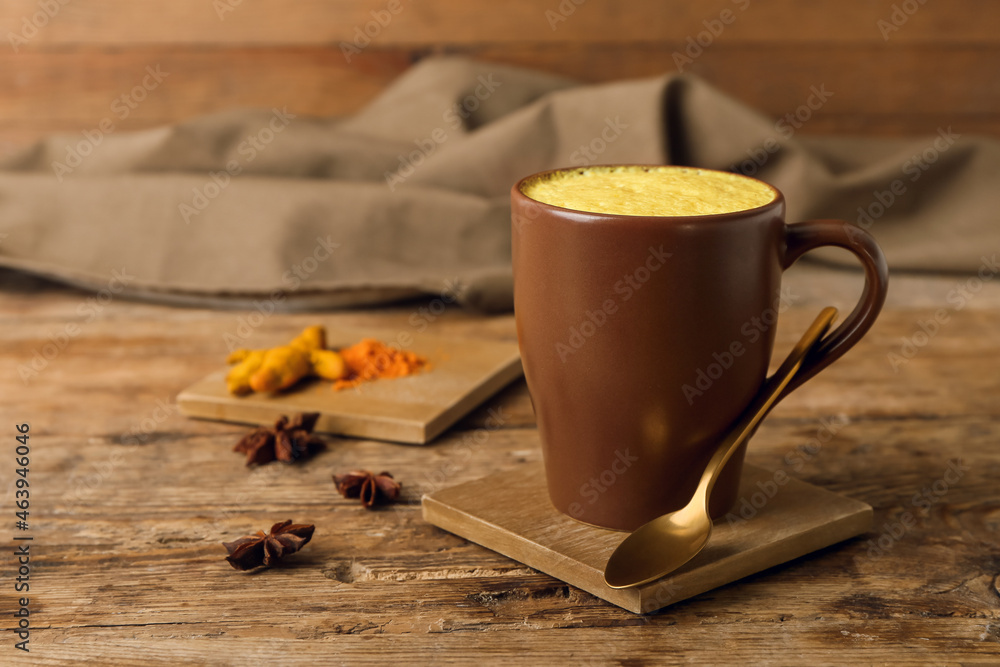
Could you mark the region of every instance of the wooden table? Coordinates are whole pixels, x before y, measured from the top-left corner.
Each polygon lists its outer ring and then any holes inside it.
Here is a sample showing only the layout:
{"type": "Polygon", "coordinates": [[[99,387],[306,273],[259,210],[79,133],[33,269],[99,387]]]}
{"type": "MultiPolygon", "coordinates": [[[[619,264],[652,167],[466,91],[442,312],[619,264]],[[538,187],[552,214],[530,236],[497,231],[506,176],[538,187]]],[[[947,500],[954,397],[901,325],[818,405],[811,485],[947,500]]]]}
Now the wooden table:
{"type": "MultiPolygon", "coordinates": [[[[226,350],[223,339],[247,313],[181,309],[116,300],[105,305],[87,301],[92,295],[3,272],[0,328],[4,427],[8,432],[0,474],[8,545],[14,530],[15,424],[30,423],[30,655],[14,650],[15,635],[4,632],[0,661],[58,664],[78,660],[115,664],[508,663],[637,664],[680,661],[731,664],[915,663],[1000,660],[1000,375],[1000,278],[956,299],[967,277],[894,278],[886,311],[866,341],[780,406],[756,435],[747,460],[865,501],[876,507],[873,533],[643,617],[634,615],[421,521],[420,494],[539,459],[531,407],[523,380],[513,384],[427,448],[337,438],[324,454],[302,465],[247,469],[231,447],[245,427],[185,419],[171,404],[176,392],[220,365],[226,350]],[[229,568],[221,543],[288,518],[317,525],[314,541],[279,568],[248,575],[229,568]],[[391,471],[405,484],[402,504],[370,512],[336,494],[329,476],[355,467],[391,471]],[[947,319],[931,336],[916,335],[937,313],[947,319]],[[37,375],[21,380],[36,351],[42,355],[37,375]],[[490,409],[504,417],[501,429],[485,429],[490,409]],[[917,336],[911,359],[902,339],[917,336]],[[894,370],[888,354],[902,357],[894,370]]],[[[789,277],[794,306],[783,315],[778,334],[782,354],[823,304],[851,307],[859,286],[859,274],[805,266],[789,277]]],[[[308,323],[407,328],[418,303],[374,310],[267,317],[250,342],[282,340],[308,323]]],[[[502,339],[515,337],[512,316],[482,317],[451,309],[432,324],[442,333],[502,339]]],[[[10,545],[2,557],[4,628],[13,627],[15,557],[10,545]]]]}

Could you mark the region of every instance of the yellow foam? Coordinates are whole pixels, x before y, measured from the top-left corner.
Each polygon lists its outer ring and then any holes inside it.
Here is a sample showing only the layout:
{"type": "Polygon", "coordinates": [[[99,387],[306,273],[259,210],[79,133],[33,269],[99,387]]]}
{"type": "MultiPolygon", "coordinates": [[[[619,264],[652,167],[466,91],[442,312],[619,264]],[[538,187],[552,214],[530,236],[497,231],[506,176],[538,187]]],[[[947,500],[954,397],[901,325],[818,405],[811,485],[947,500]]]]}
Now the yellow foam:
{"type": "Polygon", "coordinates": [[[771,202],[775,197],[775,190],[763,183],[741,175],[686,167],[666,166],[638,167],[637,166],[580,168],[556,172],[522,185],[522,193],[537,201],[574,210],[612,214],[646,216],[679,216],[706,215],[748,210],[771,202]]]}

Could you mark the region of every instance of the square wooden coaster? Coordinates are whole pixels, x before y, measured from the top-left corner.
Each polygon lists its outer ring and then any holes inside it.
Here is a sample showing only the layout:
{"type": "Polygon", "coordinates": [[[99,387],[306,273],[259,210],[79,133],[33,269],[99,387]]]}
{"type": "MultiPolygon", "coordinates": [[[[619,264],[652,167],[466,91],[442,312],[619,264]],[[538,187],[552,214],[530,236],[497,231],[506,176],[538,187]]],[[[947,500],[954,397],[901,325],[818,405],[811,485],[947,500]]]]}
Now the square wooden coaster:
{"type": "MultiPolygon", "coordinates": [[[[282,414],[289,415],[300,412],[319,412],[316,431],[415,444],[426,444],[493,394],[522,374],[518,345],[514,342],[446,337],[410,330],[359,330],[327,328],[328,347],[339,348],[353,344],[364,338],[375,338],[394,346],[402,333],[413,339],[405,348],[428,357],[429,369],[407,377],[381,379],[336,392],[328,381],[307,380],[284,392],[235,396],[228,392],[224,380],[227,370],[216,371],[182,391],[176,398],[182,414],[194,417],[253,424],[271,424],[282,414]]],[[[288,341],[276,340],[267,342],[280,346],[288,341]]]]}
{"type": "Polygon", "coordinates": [[[695,559],[664,579],[636,588],[612,589],[603,582],[604,565],[627,533],[594,527],[576,521],[554,509],[548,498],[543,465],[538,462],[424,495],[422,502],[424,520],[523,563],[635,613],[651,612],[862,533],[871,529],[873,513],[870,505],[779,474],[780,485],[772,472],[746,464],[741,482],[741,497],[731,516],[740,517],[740,507],[749,519],[717,519],[709,544],[695,559]]]}

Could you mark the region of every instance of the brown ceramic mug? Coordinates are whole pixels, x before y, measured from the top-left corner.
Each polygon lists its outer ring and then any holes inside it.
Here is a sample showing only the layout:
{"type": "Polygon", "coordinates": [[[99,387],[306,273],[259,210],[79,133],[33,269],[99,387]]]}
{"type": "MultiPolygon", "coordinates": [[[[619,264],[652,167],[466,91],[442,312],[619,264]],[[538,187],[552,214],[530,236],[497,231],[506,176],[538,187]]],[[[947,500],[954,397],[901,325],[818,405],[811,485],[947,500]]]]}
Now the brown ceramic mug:
{"type": "MultiPolygon", "coordinates": [[[[887,265],[880,249],[868,233],[844,221],[822,220],[785,224],[785,200],[776,188],[771,202],[748,210],[710,215],[664,217],[587,212],[541,203],[523,194],[524,184],[563,170],[529,176],[512,187],[512,244],[515,316],[521,356],[543,446],[549,494],[555,507],[573,518],[602,527],[629,530],[686,504],[715,445],[763,386],[773,347],[782,272],[804,253],[819,246],[838,246],[855,253],[865,269],[865,285],[859,304],[805,362],[786,394],[840,357],[868,331],[883,305],[888,281],[887,265]]],[[[736,502],[745,446],[733,456],[717,482],[710,504],[713,517],[723,516],[736,502]]]]}

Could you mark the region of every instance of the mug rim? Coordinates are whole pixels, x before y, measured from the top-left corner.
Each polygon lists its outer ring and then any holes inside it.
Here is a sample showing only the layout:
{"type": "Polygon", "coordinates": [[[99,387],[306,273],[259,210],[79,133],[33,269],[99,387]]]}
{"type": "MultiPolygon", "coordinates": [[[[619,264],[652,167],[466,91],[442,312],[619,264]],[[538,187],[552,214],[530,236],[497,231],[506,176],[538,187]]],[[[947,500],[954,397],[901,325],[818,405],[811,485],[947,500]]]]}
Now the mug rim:
{"type": "Polygon", "coordinates": [[[781,208],[784,204],[783,192],[771,184],[747,175],[715,169],[682,165],[643,163],[609,163],[605,164],[555,168],[533,173],[521,178],[512,186],[511,193],[546,210],[563,215],[582,216],[586,218],[607,219],[624,219],[636,221],[645,220],[666,221],[672,223],[678,223],[686,221],[725,221],[735,218],[740,219],[757,215],[771,208],[781,208]],[[774,198],[766,203],[752,208],[720,213],[669,216],[651,215],[639,215],[588,211],[563,207],[533,199],[523,192],[522,188],[528,181],[552,174],[580,169],[620,168],[636,167],[671,167],[697,170],[730,175],[737,175],[762,184],[774,192],[774,198]]]}

